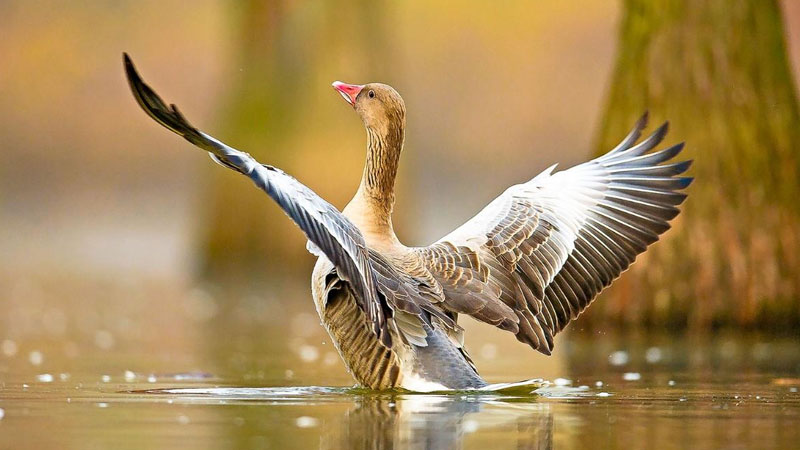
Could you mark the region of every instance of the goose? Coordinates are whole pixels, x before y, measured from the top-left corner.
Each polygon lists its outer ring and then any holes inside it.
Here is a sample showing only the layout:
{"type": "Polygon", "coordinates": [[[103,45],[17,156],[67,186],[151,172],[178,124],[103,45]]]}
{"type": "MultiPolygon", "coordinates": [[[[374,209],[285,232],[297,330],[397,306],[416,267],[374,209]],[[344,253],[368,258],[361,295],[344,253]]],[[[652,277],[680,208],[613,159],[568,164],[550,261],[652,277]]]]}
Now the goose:
{"type": "Polygon", "coordinates": [[[379,83],[357,85],[334,82],[333,87],[361,118],[367,134],[366,163],[360,185],[352,199],[341,212],[302,183],[274,166],[259,163],[250,155],[229,146],[191,125],[174,104],[168,106],[141,78],[127,53],[123,55],[124,67],[134,98],[151,118],[209,154],[216,163],[250,178],[296,223],[308,239],[307,249],[318,258],[312,274],[312,296],[318,313],[346,367],[359,385],[373,389],[403,389],[421,392],[480,389],[487,386],[467,351],[458,317],[464,315],[513,334],[517,340],[548,356],[554,348],[554,336],[580,315],[597,295],[633,263],[636,257],[670,228],[669,222],[677,216],[692,178],[681,176],[693,161],[669,162],[683,150],[683,143],[651,152],[665,137],[669,125],[665,122],[648,137],[638,141],[647,122],[646,112],[618,145],[603,156],[558,172],[553,165],[527,182],[510,187],[466,223],[428,247],[408,247],[399,242],[392,225],[395,179],[405,136],[406,110],[401,96],[390,86],[379,83]]]}

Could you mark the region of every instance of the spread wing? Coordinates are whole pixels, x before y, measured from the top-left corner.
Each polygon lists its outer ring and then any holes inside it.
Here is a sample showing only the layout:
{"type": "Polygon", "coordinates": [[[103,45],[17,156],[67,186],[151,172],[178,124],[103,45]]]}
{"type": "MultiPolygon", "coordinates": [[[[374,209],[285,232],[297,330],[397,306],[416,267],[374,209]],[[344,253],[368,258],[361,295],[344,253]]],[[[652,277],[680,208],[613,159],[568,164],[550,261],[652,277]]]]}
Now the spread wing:
{"type": "Polygon", "coordinates": [[[333,263],[340,277],[350,283],[373,331],[387,347],[391,347],[391,338],[387,329],[386,312],[377,288],[376,278],[364,239],[358,228],[335,208],[307,187],[277,168],[260,164],[246,153],[236,150],[195,128],[184,118],[175,105],[167,106],[155,92],[142,81],[127,53],[124,60],[127,77],[134,96],[139,104],[150,117],[198,147],[208,152],[215,161],[250,178],[257,186],[268,194],[303,231],[311,243],[333,263]]]}
{"type": "Polygon", "coordinates": [[[515,334],[517,339],[546,354],[553,349],[553,337],[586,308],[602,289],[606,287],[670,227],[669,223],[679,212],[677,207],[687,196],[679,191],[690,185],[692,179],[678,176],[689,168],[691,161],[665,164],[683,149],[682,143],[657,152],[650,152],[666,136],[667,124],[662,125],[651,136],[636,144],[646,123],[645,114],[626,138],[613,150],[601,157],[555,174],[552,167],[526,183],[511,187],[465,224],[429,247],[416,249],[422,263],[442,287],[445,298],[442,306],[448,311],[467,314],[515,334]]]}

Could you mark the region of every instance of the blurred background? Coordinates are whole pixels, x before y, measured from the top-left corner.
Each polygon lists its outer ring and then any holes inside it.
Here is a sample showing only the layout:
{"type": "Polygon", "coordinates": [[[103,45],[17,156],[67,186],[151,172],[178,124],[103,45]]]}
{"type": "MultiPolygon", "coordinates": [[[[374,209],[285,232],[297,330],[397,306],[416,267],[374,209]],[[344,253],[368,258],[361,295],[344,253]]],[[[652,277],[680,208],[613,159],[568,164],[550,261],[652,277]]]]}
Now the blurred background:
{"type": "Polygon", "coordinates": [[[596,364],[609,365],[606,355],[631,342],[641,342],[641,364],[652,333],[673,333],[752,349],[750,342],[736,340],[740,329],[797,338],[800,321],[800,202],[800,121],[796,88],[800,70],[800,1],[664,1],[505,2],[501,9],[474,2],[455,8],[439,2],[330,2],[197,0],[100,2],[0,1],[0,330],[2,374],[49,370],[206,371],[256,384],[276,380],[347,385],[350,381],[315,315],[308,279],[314,262],[298,229],[250,181],[210,163],[206,156],[148,119],[133,101],[124,78],[120,54],[129,52],[146,81],[201,129],[292,174],[341,209],[356,189],[363,165],[366,138],[359,119],[330,87],[331,81],[389,83],[403,95],[408,109],[407,141],[399,177],[395,228],[406,245],[427,245],[461,224],[511,184],[526,181],[554,162],[565,168],[611,149],[646,109],[651,113],[651,127],[668,118],[673,126],[665,144],[686,141],[696,180],[675,227],[560,337],[553,358],[542,357],[491,328],[468,323],[471,349],[488,379],[558,376],[567,367],[590,371],[585,358],[571,359],[578,342],[604,336],[596,364]]]}

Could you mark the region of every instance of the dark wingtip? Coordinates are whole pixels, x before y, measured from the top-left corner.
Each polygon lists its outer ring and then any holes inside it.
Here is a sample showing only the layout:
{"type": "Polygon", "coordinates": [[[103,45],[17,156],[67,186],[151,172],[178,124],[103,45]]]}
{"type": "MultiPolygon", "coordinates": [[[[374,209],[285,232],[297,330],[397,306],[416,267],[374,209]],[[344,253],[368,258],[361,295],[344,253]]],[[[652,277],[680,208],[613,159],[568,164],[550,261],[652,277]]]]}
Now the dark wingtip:
{"type": "Polygon", "coordinates": [[[141,80],[129,55],[125,52],[123,52],[123,61],[127,78],[128,78],[129,83],[133,84],[136,81],[141,81],[141,80]]]}
{"type": "Polygon", "coordinates": [[[666,121],[661,125],[647,138],[641,143],[636,147],[640,147],[640,151],[638,153],[642,154],[645,153],[653,148],[663,141],[667,134],[669,130],[669,123],[670,122],[666,121]]]}
{"type": "Polygon", "coordinates": [[[690,185],[694,178],[692,177],[677,177],[679,178],[675,178],[679,181],[677,188],[675,189],[684,189],[688,187],[690,185]]]}
{"type": "Polygon", "coordinates": [[[635,127],[640,130],[646,128],[647,125],[649,121],[649,110],[646,109],[636,123],[635,127]]]}
{"type": "Polygon", "coordinates": [[[600,159],[609,158],[619,153],[624,152],[632,147],[640,137],[649,120],[649,112],[646,110],[635,123],[633,127],[625,138],[614,148],[600,159]]]}
{"type": "Polygon", "coordinates": [[[665,121],[656,131],[654,134],[659,136],[659,141],[661,141],[667,134],[669,130],[670,126],[670,125],[669,121],[665,121]]]}
{"type": "Polygon", "coordinates": [[[682,161],[673,165],[674,169],[674,175],[677,175],[685,172],[690,168],[694,161],[694,160],[689,159],[691,160],[688,160],[682,161]]]}
{"type": "Polygon", "coordinates": [[[144,86],[146,86],[137,71],[130,57],[127,53],[123,53],[123,59],[125,71],[128,82],[133,94],[140,103],[141,106],[146,109],[146,104],[142,104],[141,102],[146,96],[146,90],[144,86]]]}
{"type": "Polygon", "coordinates": [[[193,142],[192,138],[197,138],[198,132],[185,118],[178,110],[175,105],[168,107],[158,95],[143,80],[138,73],[131,59],[127,53],[123,53],[123,58],[127,79],[132,93],[139,106],[152,118],[163,126],[193,142]]]}

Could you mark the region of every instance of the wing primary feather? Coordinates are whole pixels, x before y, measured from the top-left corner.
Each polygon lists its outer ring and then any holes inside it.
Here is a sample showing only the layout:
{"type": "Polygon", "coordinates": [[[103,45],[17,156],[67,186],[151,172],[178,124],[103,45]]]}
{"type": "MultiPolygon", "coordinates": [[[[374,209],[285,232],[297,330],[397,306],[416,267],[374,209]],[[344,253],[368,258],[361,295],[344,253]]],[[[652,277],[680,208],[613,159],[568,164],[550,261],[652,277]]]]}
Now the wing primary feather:
{"type": "Polygon", "coordinates": [[[136,101],[149,116],[168,129],[182,136],[196,146],[210,153],[215,161],[226,167],[246,175],[260,188],[268,194],[301,229],[308,238],[336,267],[340,277],[351,283],[358,297],[358,303],[368,320],[371,330],[388,349],[392,344],[384,312],[384,305],[378,295],[375,277],[371,267],[363,237],[358,229],[334,207],[322,199],[306,186],[276,168],[258,163],[249,155],[228,146],[192,126],[175,105],[167,106],[159,96],[142,80],[129,56],[124,54],[124,65],[128,81],[136,101]]]}
{"type": "MultiPolygon", "coordinates": [[[[560,172],[545,170],[525,184],[512,186],[472,219],[433,246],[443,252],[458,253],[465,245],[474,250],[475,259],[468,266],[487,268],[485,277],[454,277],[450,283],[443,285],[444,305],[456,311],[475,311],[470,315],[491,324],[498,325],[497,319],[480,312],[494,304],[513,309],[518,319],[516,338],[547,354],[552,350],[553,336],[579,315],[601,291],[630,266],[637,256],[669,229],[669,221],[679,213],[677,206],[687,198],[682,191],[690,185],[692,178],[679,176],[689,169],[691,161],[667,162],[683,151],[683,142],[654,152],[667,136],[669,124],[665,123],[637,144],[647,121],[646,112],[628,134],[614,149],[599,158],[560,172]],[[460,291],[452,290],[447,286],[455,286],[457,281],[460,291]],[[480,310],[466,306],[481,304],[480,310]]],[[[427,265],[428,269],[445,279],[455,276],[436,268],[441,265],[427,265]]]]}
{"type": "Polygon", "coordinates": [[[637,121],[633,128],[625,138],[613,149],[604,156],[599,159],[602,159],[611,156],[627,149],[637,141],[641,135],[642,130],[647,126],[649,115],[650,114],[646,111],[637,121]]]}
{"type": "Polygon", "coordinates": [[[667,121],[658,128],[657,128],[655,132],[638,144],[629,148],[614,155],[616,157],[625,157],[638,156],[643,154],[650,150],[660,143],[667,134],[669,127],[669,123],[667,121]]]}

